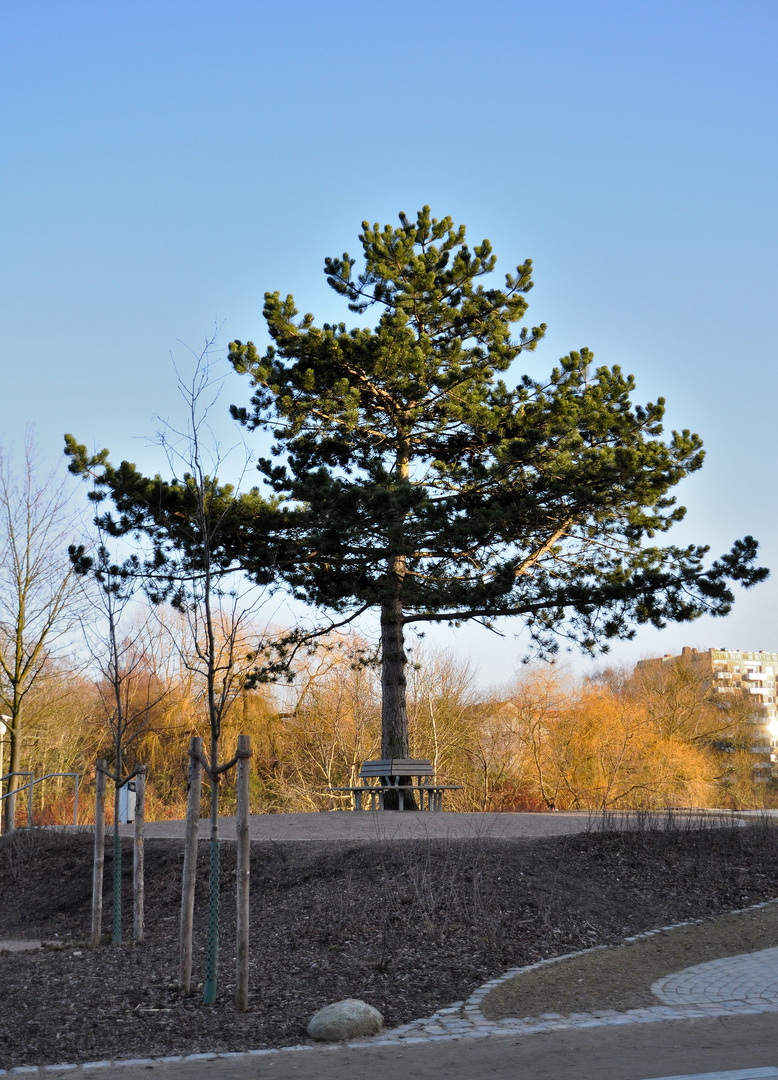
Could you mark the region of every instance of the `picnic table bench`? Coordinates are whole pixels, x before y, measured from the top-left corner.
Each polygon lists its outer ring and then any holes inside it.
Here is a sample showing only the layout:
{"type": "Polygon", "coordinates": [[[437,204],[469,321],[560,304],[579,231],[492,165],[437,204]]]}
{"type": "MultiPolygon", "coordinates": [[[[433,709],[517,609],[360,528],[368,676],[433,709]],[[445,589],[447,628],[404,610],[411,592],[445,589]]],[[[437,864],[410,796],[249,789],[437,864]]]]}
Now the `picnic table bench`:
{"type": "Polygon", "coordinates": [[[329,794],[350,792],[354,799],[354,807],[358,812],[363,809],[363,797],[367,802],[369,810],[384,810],[384,797],[386,792],[398,792],[399,810],[404,810],[406,791],[413,797],[418,794],[421,810],[442,811],[443,792],[451,790],[462,790],[462,785],[442,784],[435,779],[431,761],[424,759],[384,759],[363,762],[359,774],[360,784],[327,788],[329,794]]]}

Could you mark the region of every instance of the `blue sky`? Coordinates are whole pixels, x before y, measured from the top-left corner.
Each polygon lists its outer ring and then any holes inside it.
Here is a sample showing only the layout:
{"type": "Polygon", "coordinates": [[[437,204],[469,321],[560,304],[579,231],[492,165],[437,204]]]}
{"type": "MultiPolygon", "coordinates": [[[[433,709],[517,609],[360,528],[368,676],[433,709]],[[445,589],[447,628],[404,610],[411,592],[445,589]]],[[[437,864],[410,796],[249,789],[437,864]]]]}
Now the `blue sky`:
{"type": "MultiPolygon", "coordinates": [[[[2,426],[6,440],[18,440],[29,422],[49,456],[58,456],[64,431],[153,470],[163,461],[142,439],[178,410],[171,353],[182,367],[217,324],[224,347],[233,338],[266,342],[260,310],[264,290],[293,291],[300,307],[323,319],[348,316],[320,273],[324,256],[356,251],[361,220],[388,222],[425,204],[468,225],[469,240],[491,239],[503,272],[530,255],[536,266],[529,321],[549,323],[548,337],[530,361],[534,374],[549,370],[559,356],[586,344],[600,364],[620,364],[637,377],[637,400],[667,397],[669,426],[699,430],[708,449],[706,468],[679,491],[690,512],[676,539],[705,541],[717,555],[745,532],[758,536],[766,564],[778,567],[773,486],[776,382],[774,321],[777,235],[778,6],[773,0],[608,2],[569,0],[494,3],[286,4],[6,0],[0,8],[0,120],[2,219],[0,227],[2,426]]],[[[729,618],[650,632],[613,649],[618,662],[691,645],[778,649],[778,573],[774,581],[741,597],[729,618]]],[[[504,643],[480,631],[436,631],[435,641],[472,655],[487,682],[508,676],[523,649],[508,626],[504,643]]],[[[223,403],[245,401],[248,388],[235,376],[225,385],[223,403]]],[[[226,417],[218,430],[227,443],[234,439],[226,417]]]]}

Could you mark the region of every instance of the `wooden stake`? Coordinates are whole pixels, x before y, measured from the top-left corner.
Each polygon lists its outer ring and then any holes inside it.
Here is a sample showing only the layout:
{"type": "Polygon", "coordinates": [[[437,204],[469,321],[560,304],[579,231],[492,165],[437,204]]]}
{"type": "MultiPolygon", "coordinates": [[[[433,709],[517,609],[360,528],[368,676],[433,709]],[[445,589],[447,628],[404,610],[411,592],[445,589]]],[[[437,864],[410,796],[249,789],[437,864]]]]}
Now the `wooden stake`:
{"type": "Polygon", "coordinates": [[[142,943],[144,938],[144,848],[145,804],[145,790],[146,766],[140,765],[137,771],[135,780],[136,796],[134,831],[133,888],[134,899],[133,934],[135,943],[142,943]]]}
{"type": "Polygon", "coordinates": [[[187,993],[191,990],[192,944],[195,890],[202,775],[201,757],[202,753],[202,738],[193,736],[190,740],[186,829],[184,855],[180,933],[180,988],[183,993],[187,993]]]}
{"type": "Polygon", "coordinates": [[[249,928],[250,865],[249,800],[250,760],[250,736],[238,735],[237,790],[237,815],[236,828],[237,850],[237,953],[236,1010],[244,1013],[248,1007],[249,928]]]}
{"type": "Polygon", "coordinates": [[[107,763],[106,759],[99,759],[96,763],[95,828],[93,871],[92,912],[91,945],[96,948],[100,943],[101,937],[105,824],[106,774],[107,763]]]}

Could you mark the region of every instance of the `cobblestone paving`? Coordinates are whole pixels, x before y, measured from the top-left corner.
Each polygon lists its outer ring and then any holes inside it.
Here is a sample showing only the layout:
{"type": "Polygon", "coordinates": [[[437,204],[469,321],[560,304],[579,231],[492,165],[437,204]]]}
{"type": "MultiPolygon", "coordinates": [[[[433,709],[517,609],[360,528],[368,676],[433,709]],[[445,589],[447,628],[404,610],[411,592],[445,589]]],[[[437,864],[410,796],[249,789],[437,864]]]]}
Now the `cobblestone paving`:
{"type": "Polygon", "coordinates": [[[778,1069],[767,1067],[752,1069],[736,1070],[721,1072],[712,1072],[691,1075],[687,1074],[661,1078],[654,1078],[654,1080],[778,1080],[778,1069]]]}
{"type": "Polygon", "coordinates": [[[652,992],[666,1004],[675,1005],[736,1001],[778,1003],[778,948],[769,948],[752,954],[721,959],[701,964],[663,978],[652,985],[652,992]]]}
{"type": "MultiPolygon", "coordinates": [[[[500,1034],[528,1034],[544,1031],[719,1016],[745,1015],[766,1012],[778,1012],[778,948],[770,948],[756,953],[726,958],[694,966],[660,980],[652,986],[652,992],[665,1004],[620,1012],[615,1009],[573,1014],[545,1013],[537,1017],[509,1018],[496,1021],[489,1020],[481,1013],[480,1005],[488,993],[502,982],[532,968],[515,969],[477,989],[467,1001],[459,1002],[428,1017],[388,1031],[372,1041],[391,1043],[479,1037],[500,1034]]],[[[535,968],[569,958],[558,957],[531,966],[535,968]]]]}

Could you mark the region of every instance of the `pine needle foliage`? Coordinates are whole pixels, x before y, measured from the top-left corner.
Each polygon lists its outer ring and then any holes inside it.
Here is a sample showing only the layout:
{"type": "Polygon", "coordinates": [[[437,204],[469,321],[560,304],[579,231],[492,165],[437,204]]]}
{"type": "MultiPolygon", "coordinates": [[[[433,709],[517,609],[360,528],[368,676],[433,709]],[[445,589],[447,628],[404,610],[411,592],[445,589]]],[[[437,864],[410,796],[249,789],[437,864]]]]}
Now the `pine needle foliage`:
{"type": "Polygon", "coordinates": [[[529,259],[494,285],[496,259],[488,240],[468,248],[464,228],[423,208],[414,220],[401,213],[399,227],[362,224],[362,269],[349,254],[324,260],[326,279],[357,317],[376,311],[376,326],[316,323],[311,313],[300,318],[293,297],[266,292],[263,311],[273,343],[262,356],[253,343],[232,342],[229,356],[235,369],[251,378],[251,405],[231,409],[241,424],[274,431],[276,456],[259,464],[273,490],[299,511],[290,517],[300,556],[282,572],[298,597],[348,620],[371,608],[381,611],[384,708],[384,754],[406,754],[403,627],[411,623],[520,618],[540,655],[551,655],[565,638],[589,653],[605,649],[610,639],[632,637],[636,625],[689,621],[705,613],[724,616],[733,604],[732,581],[750,587],[768,574],[754,564],[758,544],[750,536],[736,542],[730,552],[706,566],[707,546],[656,543],[686,512],[670,492],[703,462],[702,441],[688,430],[663,435],[664,402],[633,404],[634,379],[617,367],[597,367],[588,348],[568,353],[544,380],[522,372],[509,385],[504,377],[522,354],[537,348],[546,326],[521,327],[532,283],[529,259]]]}

